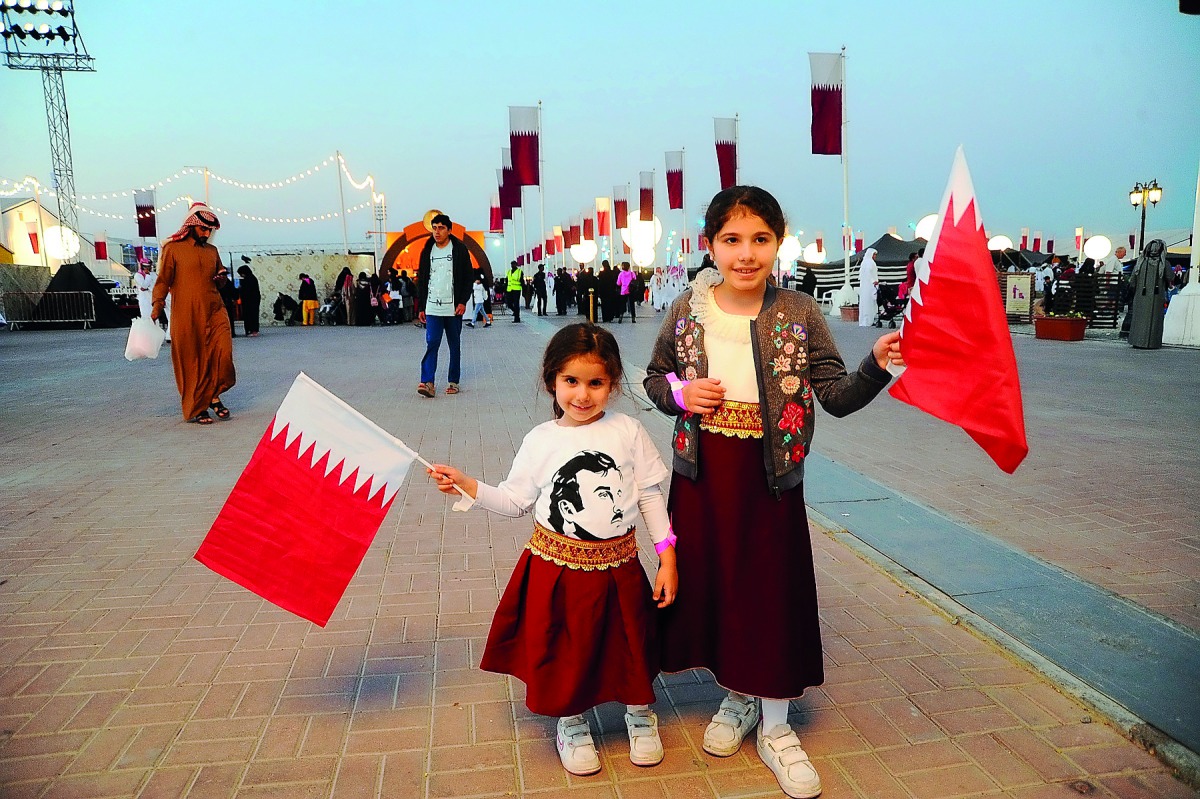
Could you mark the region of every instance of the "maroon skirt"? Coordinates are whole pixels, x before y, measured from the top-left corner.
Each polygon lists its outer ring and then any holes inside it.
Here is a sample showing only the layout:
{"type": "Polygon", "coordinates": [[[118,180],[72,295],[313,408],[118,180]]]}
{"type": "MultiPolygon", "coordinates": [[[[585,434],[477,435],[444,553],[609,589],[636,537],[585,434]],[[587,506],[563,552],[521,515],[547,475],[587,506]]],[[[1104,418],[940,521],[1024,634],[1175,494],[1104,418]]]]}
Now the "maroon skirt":
{"type": "Polygon", "coordinates": [[[656,700],[651,681],[657,676],[654,608],[651,586],[637,557],[611,568],[587,570],[557,564],[526,549],[521,555],[495,612],[480,666],[486,671],[512,675],[526,683],[526,706],[534,713],[557,717],[577,715],[603,702],[616,701],[627,704],[650,704],[656,700]]]}
{"type": "Polygon", "coordinates": [[[740,439],[701,429],[699,436],[699,480],[673,475],[668,506],[676,535],[679,590],[675,603],[659,613],[662,671],[675,672],[696,668],[707,668],[720,686],[743,694],[774,699],[800,698],[806,688],[823,683],[823,666],[814,567],[802,486],[783,492],[778,500],[767,487],[762,439],[740,439]]]}

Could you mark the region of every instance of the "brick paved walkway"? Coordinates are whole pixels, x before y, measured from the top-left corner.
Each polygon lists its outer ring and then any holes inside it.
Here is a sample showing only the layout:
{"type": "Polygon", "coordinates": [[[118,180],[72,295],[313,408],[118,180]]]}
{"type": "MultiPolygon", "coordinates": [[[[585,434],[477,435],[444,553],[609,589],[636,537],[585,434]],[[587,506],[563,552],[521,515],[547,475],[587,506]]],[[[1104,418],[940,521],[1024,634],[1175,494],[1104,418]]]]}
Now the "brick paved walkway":
{"type": "MultiPolygon", "coordinates": [[[[324,631],[269,605],[190,560],[192,555],[298,369],[306,372],[432,460],[448,460],[492,483],[502,479],[516,444],[532,424],[548,417],[548,402],[537,394],[535,363],[556,318],[465,332],[464,394],[421,401],[414,393],[422,332],[405,329],[268,329],[260,339],[235,341],[241,383],[226,397],[236,419],[206,429],[180,424],[169,360],[125,364],[122,331],[0,334],[0,658],[0,797],[421,797],[466,796],[679,797],[780,795],[750,746],[725,761],[702,754],[698,741],[720,691],[690,674],[666,679],[658,704],[668,759],[653,770],[630,766],[619,708],[605,705],[596,714],[605,769],[593,778],[568,778],[556,761],[552,722],[524,711],[520,683],[474,669],[491,611],[527,534],[528,521],[454,512],[418,471],[410,476],[346,597],[324,631]]],[[[818,532],[815,540],[826,649],[827,684],[793,705],[792,719],[823,777],[826,797],[1169,797],[1197,796],[1155,760],[1041,678],[909,594],[840,543],[818,532]]],[[[890,399],[844,421],[822,418],[816,443],[827,453],[875,461],[884,481],[915,496],[962,503],[964,517],[1005,494],[994,474],[975,466],[987,491],[970,491],[965,444],[907,420],[930,443],[909,456],[894,421],[908,411],[890,399]]],[[[1073,461],[1096,486],[1097,498],[1126,487],[1133,499],[1111,498],[1099,513],[1137,516],[1157,498],[1138,495],[1151,481],[1114,477],[1107,452],[1073,461]]],[[[615,327],[630,366],[643,365],[656,324],[615,327]]],[[[1163,352],[1179,381],[1197,379],[1193,353],[1163,352]]],[[[667,422],[627,399],[618,408],[639,415],[664,446],[667,422]]],[[[1055,405],[1046,412],[1068,429],[1051,439],[1068,441],[1079,410],[1055,405]]],[[[1180,504],[1194,503],[1194,473],[1173,481],[1180,504]]],[[[1125,424],[1142,424],[1123,398],[1105,401],[1125,424]]],[[[1023,342],[1018,341],[1028,391],[1049,393],[1027,369],[1023,342]]],[[[857,329],[834,327],[853,359],[857,329]]],[[[1193,510],[1172,540],[1195,540],[1193,510]]],[[[1162,457],[1177,464],[1191,456],[1168,446],[1162,457]]],[[[1041,484],[1056,482],[1054,465],[1041,464],[1041,484]]],[[[1121,546],[1112,546],[1114,565],[1129,573],[1121,546]]],[[[1141,457],[1132,440],[1123,440],[1125,460],[1141,457]]],[[[1049,435],[1037,415],[1031,413],[1031,434],[1049,435]]],[[[1164,566],[1192,568],[1176,553],[1164,566]]],[[[1162,398],[1161,385],[1143,398],[1162,398]]]]}

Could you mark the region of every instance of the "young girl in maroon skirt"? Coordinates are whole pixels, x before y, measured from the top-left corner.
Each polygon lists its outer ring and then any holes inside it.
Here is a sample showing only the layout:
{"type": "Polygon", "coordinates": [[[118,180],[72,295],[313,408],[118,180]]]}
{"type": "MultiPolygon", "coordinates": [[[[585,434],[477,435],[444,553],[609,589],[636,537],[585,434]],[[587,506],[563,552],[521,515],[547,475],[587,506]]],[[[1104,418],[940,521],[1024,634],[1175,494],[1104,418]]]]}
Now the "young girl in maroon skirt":
{"type": "Polygon", "coordinates": [[[613,392],[619,389],[623,371],[616,339],[605,329],[587,323],[565,326],[550,341],[543,358],[542,379],[554,402],[554,418],[527,433],[506,480],[494,488],[449,466],[435,463],[429,472],[443,493],[454,494],[459,486],[484,509],[510,516],[534,513],[534,532],[515,568],[494,616],[480,668],[521,678],[527,687],[526,704],[534,713],[559,717],[556,744],[563,767],[575,775],[593,774],[602,767],[583,712],[603,702],[625,702],[631,762],[643,766],[657,765],[664,757],[655,714],[648,706],[656,699],[651,685],[659,670],[653,604],[663,609],[674,601],[677,586],[674,545],[660,483],[670,474],[641,423],[629,416],[604,410],[613,392]],[[661,560],[652,589],[638,559],[633,519],[640,512],[661,560]]]}
{"type": "Polygon", "coordinates": [[[897,332],[881,337],[854,373],[848,374],[815,301],[806,294],[778,288],[768,281],[785,228],[784,214],[775,198],[757,187],[739,186],[718,193],[708,207],[704,229],[717,269],[702,271],[690,288],[672,304],[656,341],[644,386],[659,409],[677,417],[673,442],[673,472],[669,507],[672,523],[686,542],[677,555],[678,574],[687,589],[660,619],[662,668],[669,672],[705,667],[729,693],[704,733],[703,748],[713,756],[733,756],[750,730],[757,727],[757,750],[789,797],[816,797],[821,791],[819,778],[787,719],[790,700],[824,681],[814,569],[802,488],[804,463],[812,438],[814,396],[835,417],[864,407],[889,383],[888,361],[901,364],[897,332]]]}

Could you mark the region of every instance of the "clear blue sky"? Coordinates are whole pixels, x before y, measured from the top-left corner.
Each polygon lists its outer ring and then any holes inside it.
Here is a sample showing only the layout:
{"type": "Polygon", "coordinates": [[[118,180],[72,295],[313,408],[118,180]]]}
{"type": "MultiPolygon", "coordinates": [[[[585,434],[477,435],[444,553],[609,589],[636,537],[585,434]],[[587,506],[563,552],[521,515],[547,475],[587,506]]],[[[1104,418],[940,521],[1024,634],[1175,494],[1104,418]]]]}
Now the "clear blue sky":
{"type": "MultiPolygon", "coordinates": [[[[841,220],[841,169],[837,157],[810,155],[808,51],[847,49],[852,223],[871,239],[937,209],[957,144],[964,145],[988,231],[1017,237],[1024,226],[1067,240],[1077,225],[1123,237],[1138,226],[1126,195],[1135,181],[1158,178],[1166,199],[1149,213],[1149,230],[1191,227],[1200,150],[1200,17],[1181,15],[1176,0],[1013,0],[987,4],[952,2],[669,2],[549,3],[225,2],[199,4],[77,0],[77,21],[98,72],[66,75],[77,190],[82,194],[126,189],[166,177],[186,165],[204,165],[244,182],[281,180],[341,149],[357,179],[371,171],[388,198],[390,227],[396,230],[435,206],[472,229],[483,228],[508,127],[507,106],[544,103],[543,152],[547,226],[565,221],[618,183],[637,183],[639,170],[657,169],[660,216],[668,227],[680,226],[680,212],[665,212],[664,151],[686,147],[689,217],[718,189],[712,118],[740,114],[741,181],[765,186],[779,197],[794,227],[835,239],[841,220]]],[[[35,176],[49,184],[51,169],[41,82],[37,73],[0,70],[0,178],[35,176]]],[[[263,193],[213,185],[213,205],[246,213],[290,217],[331,212],[339,206],[334,172],[322,172],[294,186],[263,193]]],[[[220,245],[341,242],[339,221],[297,226],[246,222],[225,216],[220,245]]],[[[132,238],[133,224],[84,215],[82,230],[132,238]]],[[[160,204],[183,191],[202,195],[202,180],[191,177],[159,191],[160,204]]],[[[350,216],[350,240],[362,240],[371,220],[367,211],[350,216]]],[[[132,201],[96,201],[86,206],[132,217],[132,201]]],[[[173,231],[184,213],[177,205],[159,223],[160,235],[173,231]]],[[[348,206],[368,197],[347,187],[348,206]]]]}

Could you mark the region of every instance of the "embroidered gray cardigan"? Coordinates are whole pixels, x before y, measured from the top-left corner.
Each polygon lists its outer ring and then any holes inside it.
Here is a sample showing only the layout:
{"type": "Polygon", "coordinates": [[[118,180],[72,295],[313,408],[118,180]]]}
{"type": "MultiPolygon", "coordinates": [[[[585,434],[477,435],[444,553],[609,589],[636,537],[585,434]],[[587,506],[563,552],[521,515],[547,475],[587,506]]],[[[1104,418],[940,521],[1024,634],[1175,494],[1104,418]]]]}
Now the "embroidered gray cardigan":
{"type": "MultiPolygon", "coordinates": [[[[878,366],[870,353],[854,373],[848,374],[816,302],[809,295],[768,285],[758,317],[749,321],[763,423],[764,463],[769,487],[776,496],[802,483],[804,460],[810,449],[814,423],[814,393],[824,410],[838,418],[865,407],[890,381],[890,374],[878,366]]],[[[699,416],[677,405],[667,376],[672,373],[686,381],[709,376],[703,326],[692,305],[694,285],[673,302],[657,336],[644,384],[648,397],[663,412],[677,417],[673,440],[673,469],[692,480],[698,477],[699,416]]]]}

